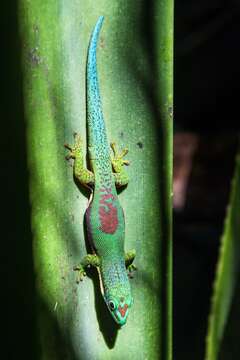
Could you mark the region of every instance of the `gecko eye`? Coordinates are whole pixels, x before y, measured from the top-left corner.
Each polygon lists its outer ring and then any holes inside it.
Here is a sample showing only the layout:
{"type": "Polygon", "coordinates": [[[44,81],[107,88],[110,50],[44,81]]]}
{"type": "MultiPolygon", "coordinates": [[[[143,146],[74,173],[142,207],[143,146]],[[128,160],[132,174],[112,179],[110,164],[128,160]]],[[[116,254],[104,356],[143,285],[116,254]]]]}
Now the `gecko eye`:
{"type": "Polygon", "coordinates": [[[110,300],[108,304],[111,310],[114,310],[115,308],[115,303],[114,302],[110,300]]]}

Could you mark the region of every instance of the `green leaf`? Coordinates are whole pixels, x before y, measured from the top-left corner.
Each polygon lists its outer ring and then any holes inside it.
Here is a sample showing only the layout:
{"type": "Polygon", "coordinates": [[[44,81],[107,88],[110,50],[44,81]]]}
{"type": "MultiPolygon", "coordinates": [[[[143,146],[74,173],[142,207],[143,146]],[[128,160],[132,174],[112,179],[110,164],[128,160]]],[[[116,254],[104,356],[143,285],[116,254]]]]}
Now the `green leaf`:
{"type": "Polygon", "coordinates": [[[172,215],[171,210],[172,176],[172,73],[173,5],[172,0],[156,1],[156,7],[151,9],[143,1],[133,2],[105,0],[97,2],[75,0],[71,1],[41,0],[32,1],[21,0],[19,14],[23,54],[24,92],[28,145],[27,143],[32,213],[33,245],[38,305],[38,335],[43,359],[118,359],[123,358],[140,359],[171,359],[172,343],[171,324],[172,298],[172,215]],[[74,183],[71,168],[64,158],[66,154],[62,144],[73,142],[73,132],[78,131],[86,143],[85,68],[88,43],[92,30],[100,14],[105,16],[98,49],[98,71],[103,108],[109,140],[115,140],[120,147],[129,147],[129,159],[131,163],[128,169],[130,184],[119,196],[126,217],[126,249],[135,248],[137,252],[136,261],[138,271],[131,283],[134,297],[134,303],[127,324],[119,331],[114,324],[102,299],[97,272],[92,271],[82,284],[77,285],[72,269],[86,252],[83,217],[87,206],[89,194],[74,183]]]}
{"type": "Polygon", "coordinates": [[[206,350],[206,360],[213,360],[217,359],[228,318],[239,272],[240,258],[240,224],[239,220],[240,204],[240,157],[238,154],[236,165],[235,174],[233,179],[230,200],[225,221],[223,234],[221,242],[219,257],[214,285],[212,303],[209,321],[206,350]]]}

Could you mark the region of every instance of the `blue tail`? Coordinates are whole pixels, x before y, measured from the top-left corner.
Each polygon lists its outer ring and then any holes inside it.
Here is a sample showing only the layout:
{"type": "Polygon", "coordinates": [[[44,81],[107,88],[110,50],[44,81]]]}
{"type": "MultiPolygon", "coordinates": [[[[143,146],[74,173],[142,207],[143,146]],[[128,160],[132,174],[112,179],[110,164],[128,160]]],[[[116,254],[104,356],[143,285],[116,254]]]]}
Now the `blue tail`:
{"type": "Polygon", "coordinates": [[[105,126],[103,116],[101,100],[99,90],[97,71],[97,66],[96,53],[98,40],[104,17],[100,16],[98,20],[92,33],[90,41],[88,50],[87,65],[87,75],[86,79],[87,91],[87,116],[88,138],[88,145],[92,148],[94,152],[102,156],[107,156],[109,152],[105,126]]]}

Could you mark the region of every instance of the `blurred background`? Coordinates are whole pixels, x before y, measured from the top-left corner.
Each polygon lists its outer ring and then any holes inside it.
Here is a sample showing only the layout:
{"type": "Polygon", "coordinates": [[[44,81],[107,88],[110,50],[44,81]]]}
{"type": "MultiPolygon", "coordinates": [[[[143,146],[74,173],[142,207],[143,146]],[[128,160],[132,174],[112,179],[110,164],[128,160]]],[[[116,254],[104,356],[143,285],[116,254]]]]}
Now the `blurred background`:
{"type": "MultiPolygon", "coordinates": [[[[174,299],[174,360],[204,359],[205,339],[214,275],[220,240],[234,167],[237,147],[237,138],[240,126],[238,105],[239,101],[240,75],[239,65],[240,61],[239,43],[240,29],[239,25],[240,5],[239,1],[221,1],[217,0],[196,2],[189,0],[176,0],[175,5],[175,120],[174,151],[174,299]]],[[[225,338],[222,351],[219,358],[226,359],[238,359],[240,355],[238,337],[239,331],[232,331],[225,338]]]]}
{"type": "Polygon", "coordinates": [[[1,38],[1,55],[0,59],[1,71],[1,104],[0,108],[1,128],[1,139],[0,143],[1,151],[1,249],[1,286],[2,318],[1,322],[3,335],[2,337],[1,358],[6,359],[36,359],[35,346],[34,279],[32,257],[32,251],[30,223],[30,211],[28,187],[28,178],[26,152],[26,145],[23,103],[20,42],[18,30],[18,0],[2,1],[0,26],[1,38]]]}
{"type": "MultiPolygon", "coordinates": [[[[206,330],[214,272],[233,170],[239,129],[239,113],[238,109],[240,80],[240,56],[239,47],[240,29],[239,25],[240,5],[238,1],[203,0],[199,2],[188,0],[177,0],[175,4],[175,125],[174,148],[174,360],[203,359],[204,354],[206,330]]],[[[1,170],[2,208],[1,249],[3,318],[2,325],[5,336],[2,352],[6,359],[22,358],[27,359],[35,359],[34,348],[35,339],[34,334],[35,325],[34,310],[34,279],[32,268],[29,196],[28,191],[28,178],[26,160],[22,84],[17,14],[17,0],[2,3],[1,30],[2,37],[1,66],[1,170]]],[[[238,340],[230,330],[224,345],[223,359],[238,359],[240,354],[238,340]]]]}

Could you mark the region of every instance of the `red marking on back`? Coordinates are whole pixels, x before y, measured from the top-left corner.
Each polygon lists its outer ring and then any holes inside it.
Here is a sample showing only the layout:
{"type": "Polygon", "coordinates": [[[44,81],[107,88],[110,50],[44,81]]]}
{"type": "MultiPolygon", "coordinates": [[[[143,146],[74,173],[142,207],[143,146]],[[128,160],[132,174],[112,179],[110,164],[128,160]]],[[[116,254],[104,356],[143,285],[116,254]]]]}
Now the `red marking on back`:
{"type": "Polygon", "coordinates": [[[110,199],[113,200],[115,199],[114,195],[110,194],[103,194],[101,197],[100,204],[106,205],[109,203],[106,203],[106,200],[110,199]]]}
{"type": "Polygon", "coordinates": [[[116,231],[118,224],[117,208],[113,205],[113,201],[115,200],[115,196],[109,192],[112,190],[107,188],[105,189],[99,189],[101,190],[106,192],[107,193],[101,195],[101,197],[100,204],[103,205],[99,207],[99,216],[101,224],[100,230],[106,233],[112,234],[116,231]]]}
{"type": "Polygon", "coordinates": [[[128,308],[128,306],[126,303],[122,309],[121,305],[119,305],[118,309],[122,317],[124,317],[128,308]]]}

